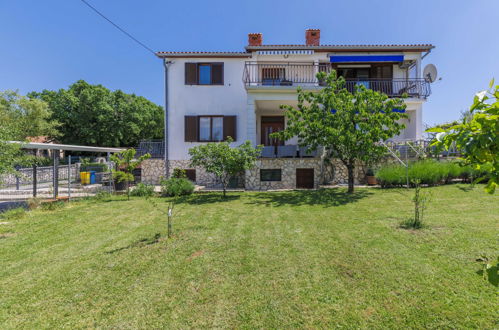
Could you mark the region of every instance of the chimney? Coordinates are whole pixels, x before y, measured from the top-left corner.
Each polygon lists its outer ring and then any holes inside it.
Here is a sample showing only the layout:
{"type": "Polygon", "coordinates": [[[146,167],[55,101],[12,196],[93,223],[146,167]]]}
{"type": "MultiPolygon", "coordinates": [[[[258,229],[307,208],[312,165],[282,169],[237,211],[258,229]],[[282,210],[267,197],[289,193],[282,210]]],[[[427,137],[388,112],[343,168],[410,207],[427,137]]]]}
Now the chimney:
{"type": "Polygon", "coordinates": [[[320,44],[320,29],[308,29],[307,28],[305,38],[306,36],[306,45],[309,46],[319,46],[320,44]]]}
{"type": "Polygon", "coordinates": [[[263,37],[261,33],[249,33],[248,36],[248,45],[251,46],[260,46],[262,45],[263,37]]]}

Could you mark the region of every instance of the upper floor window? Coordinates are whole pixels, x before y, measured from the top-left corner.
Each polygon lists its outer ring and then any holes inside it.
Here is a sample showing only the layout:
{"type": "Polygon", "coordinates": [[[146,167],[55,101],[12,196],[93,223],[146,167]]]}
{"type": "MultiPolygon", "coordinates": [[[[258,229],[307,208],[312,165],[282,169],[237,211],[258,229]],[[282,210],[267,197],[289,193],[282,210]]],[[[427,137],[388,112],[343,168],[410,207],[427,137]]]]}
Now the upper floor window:
{"type": "Polygon", "coordinates": [[[224,73],[224,63],[218,62],[213,63],[185,63],[185,85],[224,85],[224,78],[223,80],[224,73]]]}
{"type": "Polygon", "coordinates": [[[223,140],[223,116],[199,116],[199,141],[205,142],[212,141],[219,141],[223,140]]]}

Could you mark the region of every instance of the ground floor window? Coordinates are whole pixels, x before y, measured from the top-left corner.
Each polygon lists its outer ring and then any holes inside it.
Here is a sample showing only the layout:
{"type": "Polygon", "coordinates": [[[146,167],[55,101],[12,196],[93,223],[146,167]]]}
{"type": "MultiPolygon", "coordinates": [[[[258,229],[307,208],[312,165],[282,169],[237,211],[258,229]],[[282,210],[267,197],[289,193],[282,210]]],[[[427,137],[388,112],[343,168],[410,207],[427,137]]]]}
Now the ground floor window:
{"type": "Polygon", "coordinates": [[[281,181],[281,169],[261,169],[260,172],[260,181],[281,181]]]}

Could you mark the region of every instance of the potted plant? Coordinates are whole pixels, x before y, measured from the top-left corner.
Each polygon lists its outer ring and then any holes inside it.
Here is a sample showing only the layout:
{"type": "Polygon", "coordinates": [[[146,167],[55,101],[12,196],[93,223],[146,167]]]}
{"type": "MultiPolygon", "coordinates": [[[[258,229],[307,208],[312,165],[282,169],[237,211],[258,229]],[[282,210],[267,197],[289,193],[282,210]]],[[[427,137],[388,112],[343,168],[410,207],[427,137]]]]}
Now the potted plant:
{"type": "Polygon", "coordinates": [[[378,184],[377,180],[375,176],[374,170],[372,168],[368,168],[366,172],[366,176],[367,184],[370,185],[376,185],[378,184]]]}

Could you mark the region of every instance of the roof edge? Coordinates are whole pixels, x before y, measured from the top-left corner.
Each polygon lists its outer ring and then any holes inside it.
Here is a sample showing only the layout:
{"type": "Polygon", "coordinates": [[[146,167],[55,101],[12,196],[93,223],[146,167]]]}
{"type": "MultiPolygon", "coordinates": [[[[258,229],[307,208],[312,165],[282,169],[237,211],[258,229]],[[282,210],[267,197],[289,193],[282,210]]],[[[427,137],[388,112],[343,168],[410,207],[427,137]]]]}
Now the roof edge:
{"type": "Polygon", "coordinates": [[[156,56],[160,58],[174,58],[205,57],[209,58],[210,57],[217,57],[238,58],[244,58],[251,57],[251,53],[247,52],[179,52],[175,51],[169,52],[163,51],[161,52],[156,52],[156,56]]]}

